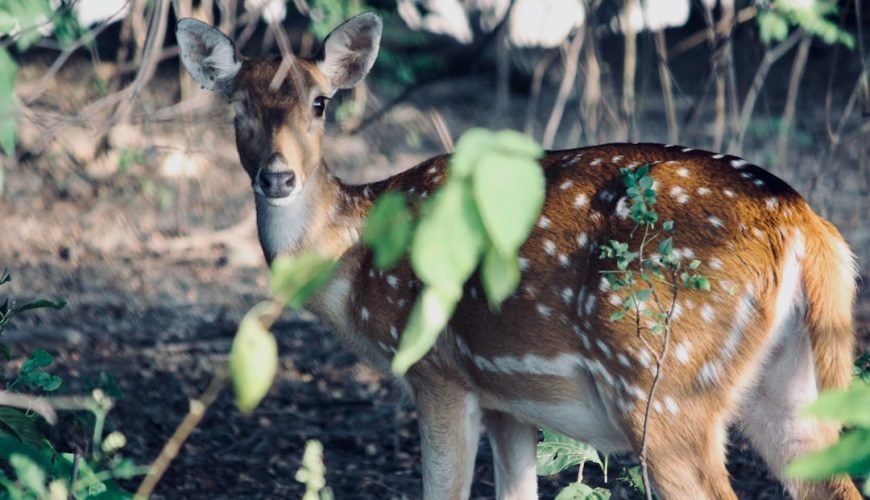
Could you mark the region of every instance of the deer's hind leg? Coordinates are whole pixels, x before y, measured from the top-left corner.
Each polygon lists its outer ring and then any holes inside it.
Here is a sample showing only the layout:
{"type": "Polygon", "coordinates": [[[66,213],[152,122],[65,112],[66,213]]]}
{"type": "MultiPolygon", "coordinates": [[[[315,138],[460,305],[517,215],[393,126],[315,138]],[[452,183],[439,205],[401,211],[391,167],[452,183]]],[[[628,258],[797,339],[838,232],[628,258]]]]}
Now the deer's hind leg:
{"type": "MultiPolygon", "coordinates": [[[[663,499],[721,499],[736,500],[737,496],[731,486],[725,464],[726,432],[727,426],[723,410],[718,413],[700,405],[680,405],[673,401],[659,411],[651,411],[647,433],[647,462],[654,491],[663,499]]],[[[643,427],[643,411],[646,403],[641,402],[626,427],[631,430],[631,440],[635,451],[639,454],[643,427]]]]}
{"type": "Polygon", "coordinates": [[[783,483],[791,495],[798,499],[816,499],[859,500],[861,496],[848,477],[841,477],[819,482],[809,482],[787,477],[784,473],[785,466],[795,458],[821,448],[835,441],[839,431],[838,427],[816,419],[797,416],[800,409],[817,398],[817,383],[811,345],[808,334],[798,320],[785,326],[791,331],[784,332],[780,345],[774,348],[755,385],[746,396],[741,418],[742,430],[747,435],[773,472],[783,483]]]}

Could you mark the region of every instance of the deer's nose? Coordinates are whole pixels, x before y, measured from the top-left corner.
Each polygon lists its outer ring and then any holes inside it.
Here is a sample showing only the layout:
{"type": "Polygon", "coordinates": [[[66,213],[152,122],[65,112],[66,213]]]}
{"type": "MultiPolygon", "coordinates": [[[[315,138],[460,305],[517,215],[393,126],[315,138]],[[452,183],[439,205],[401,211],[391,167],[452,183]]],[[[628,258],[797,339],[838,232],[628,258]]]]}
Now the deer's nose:
{"type": "Polygon", "coordinates": [[[295,174],[292,170],[286,171],[272,172],[265,170],[261,170],[258,175],[257,182],[260,189],[268,198],[284,198],[290,195],[295,185],[295,174]]]}

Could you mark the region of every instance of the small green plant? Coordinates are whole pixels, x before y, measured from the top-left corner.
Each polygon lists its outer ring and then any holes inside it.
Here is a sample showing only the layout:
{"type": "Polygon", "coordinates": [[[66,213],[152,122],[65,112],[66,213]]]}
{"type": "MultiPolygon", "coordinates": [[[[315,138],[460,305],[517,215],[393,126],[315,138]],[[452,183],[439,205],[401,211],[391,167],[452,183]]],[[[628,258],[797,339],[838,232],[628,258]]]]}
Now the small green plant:
{"type": "MultiPolygon", "coordinates": [[[[42,349],[37,349],[30,354],[14,377],[2,380],[4,387],[2,394],[15,395],[23,407],[43,405],[40,415],[54,421],[54,409],[90,412],[94,418],[90,453],[86,456],[58,452],[47,439],[43,433],[37,412],[25,411],[14,407],[0,406],[0,462],[7,464],[12,476],[0,469],[0,497],[13,499],[46,498],[54,499],[102,497],[125,498],[130,496],[116,485],[115,479],[127,479],[146,473],[148,468],[139,466],[119,453],[126,443],[125,435],[116,431],[104,436],[106,418],[114,403],[102,390],[96,389],[87,397],[61,396],[52,395],[62,386],[62,378],[48,371],[54,362],[53,355],[42,349]],[[24,389],[28,391],[26,395],[19,392],[24,389]]],[[[63,298],[56,301],[38,300],[17,306],[14,300],[7,298],[0,307],[0,336],[12,318],[23,312],[41,308],[59,309],[65,306],[63,298]]],[[[5,271],[0,278],[0,285],[7,283],[12,279],[5,271]]],[[[11,360],[11,351],[0,343],[3,356],[11,360]]]]}
{"type": "Polygon", "coordinates": [[[841,28],[830,17],[835,17],[839,11],[838,4],[835,0],[774,0],[770,2],[763,2],[767,5],[759,11],[757,19],[762,40],[765,44],[774,41],[783,41],[788,35],[790,26],[797,26],[803,29],[808,33],[821,39],[828,44],[841,43],[851,49],[855,47],[855,37],[841,28]]]}
{"type": "Polygon", "coordinates": [[[334,496],[331,490],[326,484],[325,474],[326,470],[323,460],[323,446],[318,440],[309,440],[306,443],[301,466],[294,478],[299,482],[305,485],[306,490],[301,500],[333,500],[334,496]]]}
{"type": "Polygon", "coordinates": [[[837,442],[821,450],[794,460],[786,469],[787,475],[810,480],[823,480],[838,475],[846,474],[865,478],[863,489],[864,495],[870,495],[870,410],[870,381],[865,375],[856,379],[849,388],[842,390],[828,391],[821,394],[817,400],[802,411],[803,415],[839,422],[849,427],[842,433],[837,442]]]}

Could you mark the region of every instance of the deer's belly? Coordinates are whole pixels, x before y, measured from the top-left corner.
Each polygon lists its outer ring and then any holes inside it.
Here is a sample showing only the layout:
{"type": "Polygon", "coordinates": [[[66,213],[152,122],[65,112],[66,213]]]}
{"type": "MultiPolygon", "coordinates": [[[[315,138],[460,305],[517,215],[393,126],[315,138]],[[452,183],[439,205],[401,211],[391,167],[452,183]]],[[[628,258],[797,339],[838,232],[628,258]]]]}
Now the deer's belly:
{"type": "Polygon", "coordinates": [[[599,393],[591,376],[583,370],[578,370],[575,376],[568,378],[540,377],[516,381],[505,380],[506,386],[523,397],[509,397],[488,391],[480,391],[479,396],[481,407],[510,414],[519,420],[541,427],[545,427],[589,444],[604,452],[616,452],[630,449],[629,440],[622,431],[620,423],[613,418],[614,405],[599,393]],[[518,385],[525,386],[522,390],[516,391],[518,385]]]}

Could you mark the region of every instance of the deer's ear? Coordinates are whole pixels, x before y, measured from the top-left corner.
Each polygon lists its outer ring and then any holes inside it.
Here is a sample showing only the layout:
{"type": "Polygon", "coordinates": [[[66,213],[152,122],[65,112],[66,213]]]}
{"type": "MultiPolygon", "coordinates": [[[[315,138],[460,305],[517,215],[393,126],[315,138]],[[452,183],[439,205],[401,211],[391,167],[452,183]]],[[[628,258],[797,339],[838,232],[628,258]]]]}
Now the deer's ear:
{"type": "Polygon", "coordinates": [[[364,78],[373,65],[377,56],[382,30],[382,20],[378,14],[367,12],[351,18],[333,30],[326,38],[316,59],[318,67],[323,75],[327,77],[333,90],[351,88],[364,78]]]}
{"type": "Polygon", "coordinates": [[[203,22],[190,18],[183,18],[176,24],[176,34],[180,49],[182,63],[194,79],[198,83],[204,88],[217,92],[229,97],[232,92],[233,81],[241,67],[241,63],[236,55],[234,44],[226,35],[217,29],[203,22]]]}

